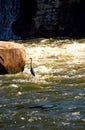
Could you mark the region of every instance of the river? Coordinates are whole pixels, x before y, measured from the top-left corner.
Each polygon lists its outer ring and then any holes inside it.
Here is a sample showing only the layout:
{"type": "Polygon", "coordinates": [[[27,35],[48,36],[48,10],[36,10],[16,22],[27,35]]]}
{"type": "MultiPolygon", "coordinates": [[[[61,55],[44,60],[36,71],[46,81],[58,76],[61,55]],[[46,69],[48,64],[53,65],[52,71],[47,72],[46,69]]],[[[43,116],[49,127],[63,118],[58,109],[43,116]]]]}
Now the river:
{"type": "Polygon", "coordinates": [[[0,130],[17,130],[21,129],[26,130],[77,130],[84,130],[85,128],[85,39],[74,40],[72,39],[61,39],[53,38],[45,39],[47,38],[44,38],[40,39],[36,39],[25,41],[17,41],[20,43],[24,45],[26,49],[26,63],[24,71],[16,74],[4,75],[0,75],[0,130]],[[31,75],[30,70],[30,62],[29,58],[32,58],[33,62],[33,66],[35,73],[35,77],[31,75]]]}

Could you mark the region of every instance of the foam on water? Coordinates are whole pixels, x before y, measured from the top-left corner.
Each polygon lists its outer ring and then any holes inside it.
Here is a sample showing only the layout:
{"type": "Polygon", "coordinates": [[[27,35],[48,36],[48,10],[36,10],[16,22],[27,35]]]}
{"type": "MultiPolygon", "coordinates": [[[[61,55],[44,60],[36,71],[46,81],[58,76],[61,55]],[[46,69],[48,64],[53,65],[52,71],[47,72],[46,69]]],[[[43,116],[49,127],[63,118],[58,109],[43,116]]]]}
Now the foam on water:
{"type": "MultiPolygon", "coordinates": [[[[83,68],[85,65],[85,44],[83,43],[79,43],[75,41],[71,41],[70,44],[67,40],[67,43],[64,43],[63,40],[52,42],[50,44],[48,39],[45,39],[40,41],[40,44],[33,43],[29,44],[28,43],[26,47],[27,61],[25,69],[25,72],[28,72],[28,76],[30,74],[29,71],[29,58],[32,57],[33,59],[33,65],[36,75],[37,78],[42,77],[42,80],[44,76],[46,79],[46,75],[48,78],[48,74],[50,76],[54,76],[53,74],[60,74],[64,72],[64,76],[66,70],[66,73],[69,73],[69,75],[74,75],[74,74],[79,71],[76,70],[80,69],[84,69],[83,68]]],[[[68,74],[67,74],[66,75],[68,77],[68,74]]]]}
{"type": "Polygon", "coordinates": [[[0,124],[2,129],[19,129],[23,128],[28,129],[50,129],[48,130],[55,129],[69,129],[67,130],[74,129],[84,129],[85,127],[85,45],[84,43],[80,43],[70,40],[45,39],[44,39],[37,42],[36,41],[36,40],[29,42],[23,43],[26,47],[26,51],[27,57],[26,64],[24,72],[18,73],[19,74],[1,75],[0,78],[0,113],[0,124]],[[36,75],[37,76],[33,77],[30,72],[29,60],[30,56],[33,60],[33,67],[36,75]]]}

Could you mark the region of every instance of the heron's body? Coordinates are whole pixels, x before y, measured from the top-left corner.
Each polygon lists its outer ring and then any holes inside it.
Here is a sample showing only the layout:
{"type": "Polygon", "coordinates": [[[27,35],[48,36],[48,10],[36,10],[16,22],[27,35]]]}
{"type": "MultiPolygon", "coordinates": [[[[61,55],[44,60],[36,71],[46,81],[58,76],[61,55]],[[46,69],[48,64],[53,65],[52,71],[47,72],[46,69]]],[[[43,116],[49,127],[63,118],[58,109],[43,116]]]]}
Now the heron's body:
{"type": "Polygon", "coordinates": [[[33,76],[35,76],[35,73],[33,68],[31,66],[30,71],[33,76]]]}

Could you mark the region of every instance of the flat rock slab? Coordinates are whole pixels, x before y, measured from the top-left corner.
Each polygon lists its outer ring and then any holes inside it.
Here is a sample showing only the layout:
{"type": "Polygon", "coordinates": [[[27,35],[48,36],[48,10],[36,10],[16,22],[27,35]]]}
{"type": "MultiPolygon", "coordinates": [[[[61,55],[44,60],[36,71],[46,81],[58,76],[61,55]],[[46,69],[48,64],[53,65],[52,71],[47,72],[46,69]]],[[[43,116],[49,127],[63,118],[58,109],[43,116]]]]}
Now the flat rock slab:
{"type": "Polygon", "coordinates": [[[16,43],[12,42],[0,41],[0,74],[11,74],[20,72],[24,70],[24,68],[26,60],[26,56],[25,47],[21,44],[16,43]]]}

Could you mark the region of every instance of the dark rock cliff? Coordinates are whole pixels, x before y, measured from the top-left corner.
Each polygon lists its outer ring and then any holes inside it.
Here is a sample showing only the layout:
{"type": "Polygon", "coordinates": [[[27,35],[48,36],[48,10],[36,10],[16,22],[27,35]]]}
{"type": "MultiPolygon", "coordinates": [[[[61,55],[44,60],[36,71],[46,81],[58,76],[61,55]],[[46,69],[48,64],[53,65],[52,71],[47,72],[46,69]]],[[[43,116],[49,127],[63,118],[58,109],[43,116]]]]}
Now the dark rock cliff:
{"type": "Polygon", "coordinates": [[[57,36],[74,37],[85,37],[85,0],[27,0],[0,0],[0,38],[1,40],[18,39],[26,39],[34,37],[53,37],[57,36]]]}

